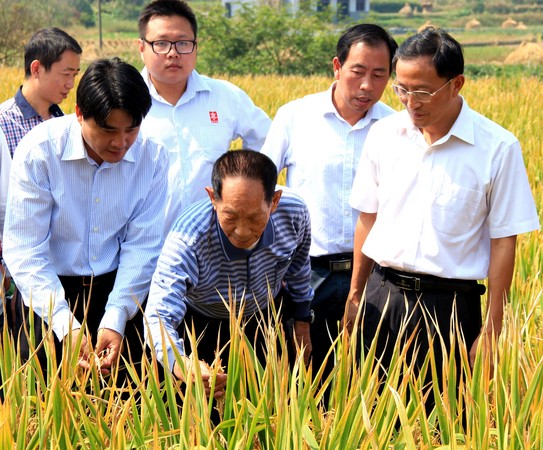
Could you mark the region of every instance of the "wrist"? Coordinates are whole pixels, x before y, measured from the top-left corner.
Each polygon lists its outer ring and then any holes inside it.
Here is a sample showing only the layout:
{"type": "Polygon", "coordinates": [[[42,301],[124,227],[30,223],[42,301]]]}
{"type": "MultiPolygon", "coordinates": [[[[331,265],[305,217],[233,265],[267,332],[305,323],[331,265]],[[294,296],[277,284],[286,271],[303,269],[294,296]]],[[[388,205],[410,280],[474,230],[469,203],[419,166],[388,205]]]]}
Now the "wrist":
{"type": "Polygon", "coordinates": [[[307,315],[299,317],[294,317],[295,322],[299,322],[306,323],[310,324],[314,322],[315,316],[314,311],[311,309],[307,315]]]}

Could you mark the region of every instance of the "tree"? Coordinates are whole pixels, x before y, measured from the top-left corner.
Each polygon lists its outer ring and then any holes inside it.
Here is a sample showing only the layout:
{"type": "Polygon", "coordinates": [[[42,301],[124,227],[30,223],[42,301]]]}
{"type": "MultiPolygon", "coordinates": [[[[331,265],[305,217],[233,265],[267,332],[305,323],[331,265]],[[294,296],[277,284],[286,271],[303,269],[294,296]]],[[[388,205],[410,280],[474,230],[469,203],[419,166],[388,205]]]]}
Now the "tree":
{"type": "Polygon", "coordinates": [[[42,28],[42,24],[45,17],[42,9],[36,7],[35,2],[26,0],[0,0],[0,62],[5,63],[13,63],[18,59],[22,60],[24,45],[30,36],[37,30],[42,28]]]}
{"type": "Polygon", "coordinates": [[[335,53],[335,47],[338,35],[331,27],[331,11],[319,12],[305,5],[296,13],[283,6],[260,4],[255,6],[243,2],[232,18],[226,18],[224,8],[207,6],[198,12],[199,26],[199,69],[206,74],[220,73],[243,74],[326,74],[330,72],[330,63],[335,53]]]}

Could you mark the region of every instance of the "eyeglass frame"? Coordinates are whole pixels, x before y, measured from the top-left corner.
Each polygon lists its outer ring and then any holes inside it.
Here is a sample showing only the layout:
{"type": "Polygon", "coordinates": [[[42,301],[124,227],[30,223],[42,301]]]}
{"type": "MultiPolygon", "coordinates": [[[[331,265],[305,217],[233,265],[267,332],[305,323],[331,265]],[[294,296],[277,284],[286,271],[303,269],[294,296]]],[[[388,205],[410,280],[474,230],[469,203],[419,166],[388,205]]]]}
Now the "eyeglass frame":
{"type": "Polygon", "coordinates": [[[142,40],[151,46],[152,51],[156,54],[161,55],[165,55],[169,53],[173,46],[178,54],[192,54],[196,47],[197,43],[196,39],[192,40],[186,39],[175,41],[171,41],[163,39],[158,39],[154,41],[149,41],[143,37],[142,40]],[[177,48],[177,42],[189,42],[193,44],[192,48],[190,52],[180,52],[177,48]],[[163,53],[159,53],[156,51],[154,45],[158,42],[168,42],[170,45],[169,50],[163,53]]]}
{"type": "Polygon", "coordinates": [[[429,103],[433,98],[439,92],[452,81],[457,77],[451,77],[445,84],[435,91],[431,92],[421,90],[409,91],[402,87],[394,83],[393,82],[391,86],[395,94],[402,100],[408,100],[409,96],[413,96],[413,100],[422,103],[429,103]],[[421,100],[419,97],[417,100],[417,94],[429,95],[429,100],[421,100]],[[397,89],[401,90],[405,92],[402,96],[397,90],[397,89]]]}

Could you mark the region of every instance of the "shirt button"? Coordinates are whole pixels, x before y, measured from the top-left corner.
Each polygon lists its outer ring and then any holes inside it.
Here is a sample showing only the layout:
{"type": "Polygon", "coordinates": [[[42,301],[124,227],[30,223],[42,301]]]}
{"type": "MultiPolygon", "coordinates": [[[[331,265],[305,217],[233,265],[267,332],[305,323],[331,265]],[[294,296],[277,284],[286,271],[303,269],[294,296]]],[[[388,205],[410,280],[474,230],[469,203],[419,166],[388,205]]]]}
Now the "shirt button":
{"type": "Polygon", "coordinates": [[[100,198],[96,198],[95,201],[96,203],[100,203],[101,199],[100,198]]]}
{"type": "Polygon", "coordinates": [[[93,227],[93,231],[96,232],[98,232],[98,227],[93,227]]]}
{"type": "Polygon", "coordinates": [[[96,255],[95,257],[94,255],[92,258],[93,261],[96,261],[97,259],[96,255]]]}

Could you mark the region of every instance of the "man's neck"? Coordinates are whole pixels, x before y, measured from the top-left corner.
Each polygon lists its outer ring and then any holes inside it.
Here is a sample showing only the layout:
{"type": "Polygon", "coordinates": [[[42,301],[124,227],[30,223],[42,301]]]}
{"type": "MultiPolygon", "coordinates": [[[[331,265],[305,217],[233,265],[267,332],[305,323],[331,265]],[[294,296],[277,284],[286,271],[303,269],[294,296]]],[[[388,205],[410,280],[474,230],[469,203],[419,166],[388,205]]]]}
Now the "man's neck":
{"type": "Polygon", "coordinates": [[[51,104],[40,96],[38,91],[35,86],[31,83],[24,83],[22,87],[22,93],[26,100],[32,107],[40,116],[43,120],[47,120],[51,118],[51,114],[49,110],[51,106],[51,104]]]}
{"type": "Polygon", "coordinates": [[[336,110],[341,117],[348,123],[352,126],[355,126],[360,120],[366,116],[367,112],[357,111],[351,108],[345,104],[344,100],[336,90],[336,86],[333,87],[332,94],[332,101],[336,110]]]}
{"type": "Polygon", "coordinates": [[[172,105],[176,105],[179,100],[182,96],[186,90],[187,84],[187,80],[183,83],[175,84],[171,84],[161,83],[156,80],[150,75],[150,79],[154,86],[158,94],[165,100],[172,105]]]}

